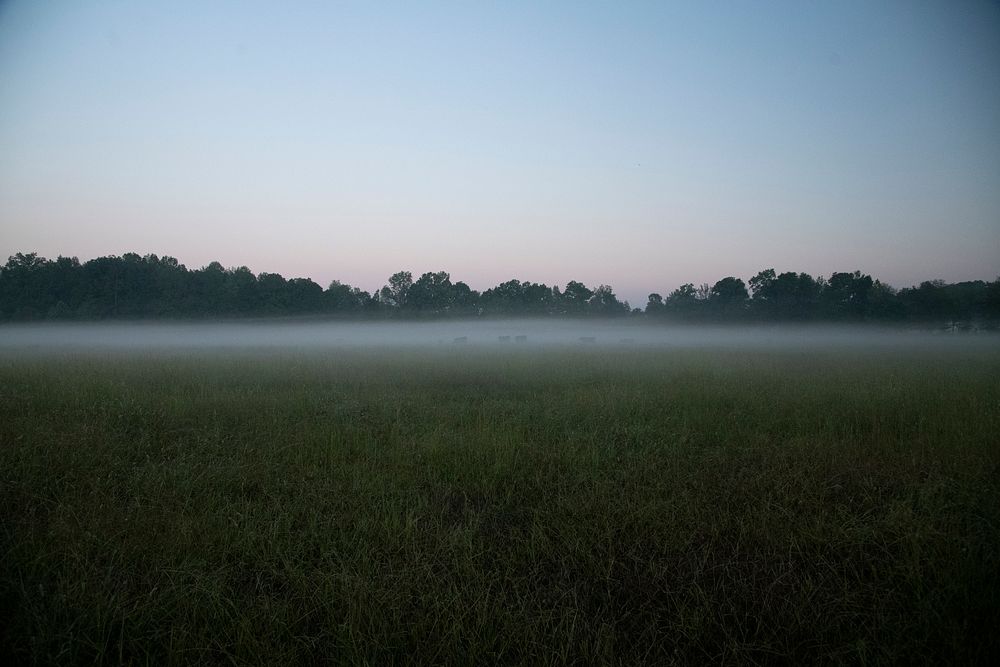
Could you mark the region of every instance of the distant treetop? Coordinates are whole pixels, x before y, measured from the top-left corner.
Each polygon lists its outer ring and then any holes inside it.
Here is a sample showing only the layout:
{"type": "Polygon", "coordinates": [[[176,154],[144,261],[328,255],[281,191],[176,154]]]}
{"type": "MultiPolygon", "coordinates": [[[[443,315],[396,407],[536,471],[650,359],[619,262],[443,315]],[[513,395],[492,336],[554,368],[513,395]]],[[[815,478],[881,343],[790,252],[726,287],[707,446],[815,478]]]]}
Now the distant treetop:
{"type": "Polygon", "coordinates": [[[82,263],[74,256],[48,260],[34,253],[16,253],[0,270],[0,319],[9,321],[320,316],[351,318],[413,318],[523,316],[560,317],[637,317],[668,321],[856,321],[934,323],[951,327],[996,328],[1000,322],[1000,280],[948,284],[938,279],[899,291],[859,271],[833,273],[826,279],[803,273],[762,270],[747,281],[728,275],[712,285],[687,283],[665,293],[652,292],[643,311],[619,300],[609,284],[592,288],[571,279],[563,288],[513,279],[479,293],[444,271],[424,273],[414,281],[411,271],[399,271],[388,278],[387,284],[373,294],[336,280],[325,289],[306,277],[287,279],[276,273],[253,274],[246,266],[225,269],[218,261],[192,271],[172,257],[131,253],[96,258],[82,263]]]}

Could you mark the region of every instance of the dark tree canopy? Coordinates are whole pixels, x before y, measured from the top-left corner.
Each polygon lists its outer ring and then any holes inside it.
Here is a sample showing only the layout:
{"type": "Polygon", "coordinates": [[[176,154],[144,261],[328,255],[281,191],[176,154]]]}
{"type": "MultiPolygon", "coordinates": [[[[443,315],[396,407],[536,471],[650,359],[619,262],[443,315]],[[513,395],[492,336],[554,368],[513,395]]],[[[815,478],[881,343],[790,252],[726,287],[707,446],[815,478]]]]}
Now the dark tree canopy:
{"type": "Polygon", "coordinates": [[[995,328],[1000,322],[1000,280],[947,283],[935,279],[899,291],[859,271],[833,273],[826,278],[768,268],[745,281],[730,275],[711,285],[686,283],[666,293],[650,292],[644,311],[619,300],[609,284],[591,288],[573,279],[563,287],[512,279],[479,293],[444,271],[422,273],[415,281],[411,272],[402,270],[389,277],[386,285],[373,294],[336,280],[325,289],[308,278],[288,278],[276,273],[254,273],[246,267],[226,268],[216,261],[192,271],[172,257],[130,253],[96,258],[83,263],[73,256],[48,260],[34,253],[16,253],[0,270],[0,320],[67,320],[301,316],[358,317],[614,317],[635,316],[673,321],[737,321],[922,322],[950,328],[995,328]]]}
{"type": "Polygon", "coordinates": [[[709,297],[710,305],[721,312],[732,313],[739,313],[745,308],[749,295],[743,280],[731,276],[719,280],[711,289],[709,297]]]}

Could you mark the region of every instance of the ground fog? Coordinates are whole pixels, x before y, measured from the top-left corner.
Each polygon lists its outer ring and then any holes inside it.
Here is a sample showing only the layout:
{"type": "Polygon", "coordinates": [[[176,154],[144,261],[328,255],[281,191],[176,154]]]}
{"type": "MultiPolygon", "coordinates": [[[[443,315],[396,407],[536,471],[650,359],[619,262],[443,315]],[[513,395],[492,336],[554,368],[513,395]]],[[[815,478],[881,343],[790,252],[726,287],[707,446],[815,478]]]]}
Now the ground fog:
{"type": "Polygon", "coordinates": [[[648,346],[668,348],[744,347],[760,349],[840,347],[996,347],[1000,337],[987,334],[951,334],[921,330],[906,330],[869,327],[795,326],[667,326],[644,323],[583,320],[544,321],[531,319],[416,322],[269,322],[223,323],[96,323],[9,325],[0,327],[0,349],[37,352],[52,349],[255,348],[422,347],[464,346],[497,349],[505,345],[514,348],[545,346],[603,347],[648,346]]]}

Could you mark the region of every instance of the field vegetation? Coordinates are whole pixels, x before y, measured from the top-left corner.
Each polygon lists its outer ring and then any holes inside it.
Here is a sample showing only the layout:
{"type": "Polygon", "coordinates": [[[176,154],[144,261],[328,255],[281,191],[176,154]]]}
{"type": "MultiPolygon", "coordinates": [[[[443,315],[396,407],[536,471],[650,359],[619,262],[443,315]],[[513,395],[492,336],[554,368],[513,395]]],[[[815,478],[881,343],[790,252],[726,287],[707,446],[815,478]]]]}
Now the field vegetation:
{"type": "Polygon", "coordinates": [[[0,644],[9,664],[103,662],[144,664],[329,662],[367,664],[812,662],[988,663],[1000,652],[1000,348],[981,344],[944,348],[767,350],[579,347],[295,350],[0,353],[0,644]]]}

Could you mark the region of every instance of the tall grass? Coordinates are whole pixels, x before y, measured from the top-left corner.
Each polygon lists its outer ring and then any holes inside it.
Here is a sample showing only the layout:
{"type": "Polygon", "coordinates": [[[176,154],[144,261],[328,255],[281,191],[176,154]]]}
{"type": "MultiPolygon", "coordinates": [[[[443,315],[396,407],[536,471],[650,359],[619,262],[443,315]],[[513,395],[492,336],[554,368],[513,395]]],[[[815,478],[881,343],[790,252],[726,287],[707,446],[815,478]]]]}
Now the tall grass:
{"type": "Polygon", "coordinates": [[[800,662],[990,662],[1000,650],[1000,352],[990,349],[865,353],[847,348],[822,352],[549,349],[389,351],[96,354],[0,358],[0,628],[3,650],[17,663],[325,662],[369,664],[800,662]]]}

